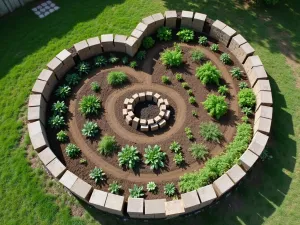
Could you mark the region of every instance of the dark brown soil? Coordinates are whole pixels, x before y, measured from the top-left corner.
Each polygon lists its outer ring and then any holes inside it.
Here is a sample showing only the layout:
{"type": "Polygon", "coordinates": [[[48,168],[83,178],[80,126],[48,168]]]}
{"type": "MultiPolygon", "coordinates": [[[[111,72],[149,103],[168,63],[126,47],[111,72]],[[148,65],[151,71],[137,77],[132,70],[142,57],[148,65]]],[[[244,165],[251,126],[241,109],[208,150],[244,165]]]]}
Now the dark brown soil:
{"type": "Polygon", "coordinates": [[[148,101],[144,102],[140,102],[136,105],[135,105],[134,109],[134,113],[138,118],[143,119],[151,119],[155,118],[158,115],[160,111],[158,105],[152,101],[148,101]]]}

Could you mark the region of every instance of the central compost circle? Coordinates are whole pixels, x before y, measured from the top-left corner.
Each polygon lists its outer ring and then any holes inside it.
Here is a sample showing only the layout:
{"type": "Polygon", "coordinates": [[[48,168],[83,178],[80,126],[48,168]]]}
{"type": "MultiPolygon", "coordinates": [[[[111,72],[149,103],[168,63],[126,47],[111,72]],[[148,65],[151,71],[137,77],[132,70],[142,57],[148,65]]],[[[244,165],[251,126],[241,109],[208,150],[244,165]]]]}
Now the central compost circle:
{"type": "Polygon", "coordinates": [[[146,102],[141,102],[137,103],[134,109],[134,114],[138,117],[142,119],[149,119],[153,118],[159,114],[159,108],[156,103],[155,103],[151,101],[144,101],[146,102]]]}

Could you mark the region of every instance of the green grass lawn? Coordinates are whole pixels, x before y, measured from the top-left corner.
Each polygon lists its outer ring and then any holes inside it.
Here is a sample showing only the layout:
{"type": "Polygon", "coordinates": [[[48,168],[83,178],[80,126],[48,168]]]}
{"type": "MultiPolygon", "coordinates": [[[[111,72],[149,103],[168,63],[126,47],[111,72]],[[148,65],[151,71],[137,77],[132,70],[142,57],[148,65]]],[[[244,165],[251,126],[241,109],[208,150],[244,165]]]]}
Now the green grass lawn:
{"type": "Polygon", "coordinates": [[[299,68],[297,63],[300,58],[300,32],[297,24],[300,20],[300,5],[297,0],[284,0],[277,7],[269,8],[243,7],[243,0],[204,0],[200,1],[184,0],[155,0],[151,1],[143,0],[91,0],[87,1],[55,0],[62,9],[41,20],[30,11],[30,5],[0,19],[0,131],[0,224],[65,224],[141,224],[141,222],[122,221],[112,216],[103,214],[65,194],[60,186],[50,180],[40,167],[32,169],[28,158],[34,158],[34,152],[27,156],[28,137],[25,133],[24,125],[27,100],[34,81],[50,59],[64,48],[68,48],[78,41],[106,33],[124,34],[129,35],[131,31],[142,18],[156,12],[162,12],[167,9],[190,10],[206,13],[213,19],[219,19],[235,28],[251,43],[262,60],[270,77],[274,101],[274,117],[269,151],[273,158],[258,164],[237,189],[228,197],[223,199],[217,204],[196,215],[167,221],[155,222],[150,224],[260,224],[300,224],[300,185],[299,140],[300,111],[299,68]],[[81,217],[73,217],[69,206],[86,209],[81,217]]]}

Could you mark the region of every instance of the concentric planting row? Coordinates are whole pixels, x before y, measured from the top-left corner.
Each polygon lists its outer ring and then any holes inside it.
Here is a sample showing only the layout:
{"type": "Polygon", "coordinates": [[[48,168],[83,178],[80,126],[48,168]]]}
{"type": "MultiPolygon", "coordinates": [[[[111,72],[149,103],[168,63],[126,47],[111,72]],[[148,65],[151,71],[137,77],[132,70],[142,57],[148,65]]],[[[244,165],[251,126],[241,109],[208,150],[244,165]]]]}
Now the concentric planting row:
{"type": "Polygon", "coordinates": [[[259,57],[254,54],[254,50],[244,38],[233,29],[219,20],[213,21],[203,14],[186,11],[179,12],[173,11],[167,11],[163,14],[159,13],[144,18],[133,31],[129,37],[122,35],[105,34],[100,37],[94,37],[75,44],[76,55],[64,49],[51,60],[40,74],[34,85],[29,99],[28,116],[28,129],[33,148],[37,151],[40,158],[49,172],[62,184],[75,195],[95,207],[104,211],[122,216],[127,213],[131,218],[159,218],[172,217],[198,210],[210,204],[235,186],[253,166],[263,151],[268,141],[273,111],[271,90],[267,74],[259,57]],[[198,32],[203,32],[227,46],[231,52],[243,65],[252,87],[256,96],[256,103],[254,133],[251,143],[240,158],[240,164],[234,166],[211,184],[194,191],[181,194],[181,200],[166,201],[166,199],[151,200],[137,199],[128,199],[128,206],[124,209],[124,197],[94,189],[87,183],[68,170],[57,158],[49,147],[45,131],[46,121],[45,114],[47,105],[54,87],[75,64],[73,57],[79,57],[82,61],[104,52],[124,52],[133,57],[138,50],[144,37],[153,34],[161,25],[173,28],[181,27],[190,28],[198,32]]]}

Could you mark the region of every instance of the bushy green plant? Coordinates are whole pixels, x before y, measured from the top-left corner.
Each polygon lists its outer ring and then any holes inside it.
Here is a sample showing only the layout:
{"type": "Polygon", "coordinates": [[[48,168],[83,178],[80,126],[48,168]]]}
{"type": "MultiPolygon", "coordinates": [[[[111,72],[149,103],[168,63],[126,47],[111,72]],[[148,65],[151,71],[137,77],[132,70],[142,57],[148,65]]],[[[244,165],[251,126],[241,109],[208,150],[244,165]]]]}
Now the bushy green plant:
{"type": "Polygon", "coordinates": [[[103,155],[111,155],[117,148],[117,144],[116,140],[114,136],[111,136],[105,135],[101,140],[98,145],[98,151],[103,155]]]}
{"type": "Polygon", "coordinates": [[[70,95],[71,91],[71,87],[66,85],[61,85],[63,86],[59,86],[55,92],[55,94],[58,98],[63,99],[64,99],[70,95]]]}
{"type": "Polygon", "coordinates": [[[252,108],[254,107],[256,103],[256,99],[254,94],[252,90],[253,89],[247,88],[243,88],[245,89],[240,90],[238,94],[238,102],[241,108],[242,107],[248,107],[252,108]]]}
{"type": "Polygon", "coordinates": [[[99,168],[95,167],[94,169],[90,171],[89,177],[95,181],[95,183],[98,183],[103,181],[107,178],[105,178],[105,174],[101,168],[99,168]]]}
{"type": "Polygon", "coordinates": [[[149,49],[153,47],[155,43],[155,41],[152,37],[148,36],[150,37],[145,37],[143,40],[142,45],[145,49],[149,49]]]}
{"type": "Polygon", "coordinates": [[[248,115],[247,117],[246,115],[241,118],[241,119],[243,123],[248,123],[249,117],[248,119],[248,115]]]}
{"type": "Polygon", "coordinates": [[[171,29],[167,27],[160,27],[157,32],[157,38],[161,41],[168,41],[172,39],[172,29],[171,29]]]}
{"type": "Polygon", "coordinates": [[[99,92],[101,88],[100,89],[100,85],[96,82],[92,82],[90,86],[91,86],[91,90],[95,92],[99,92]]]}
{"type": "Polygon", "coordinates": [[[208,40],[207,37],[203,36],[200,36],[198,42],[200,45],[205,46],[208,44],[208,40]]]}
{"type": "Polygon", "coordinates": [[[190,96],[194,96],[192,89],[188,89],[190,90],[187,90],[187,94],[190,96]]]}
{"type": "Polygon", "coordinates": [[[97,67],[103,67],[107,65],[108,63],[108,61],[106,57],[102,55],[101,55],[99,56],[98,56],[94,58],[94,65],[97,67]]]}
{"type": "Polygon", "coordinates": [[[133,198],[140,198],[144,197],[144,195],[143,186],[140,186],[140,187],[135,184],[134,185],[132,189],[129,189],[130,197],[133,198]]]}
{"type": "Polygon", "coordinates": [[[193,110],[192,109],[192,114],[195,118],[196,117],[198,116],[197,111],[193,110]]]}
{"type": "Polygon", "coordinates": [[[91,68],[90,67],[89,63],[83,61],[79,63],[76,68],[79,74],[80,75],[87,74],[89,73],[91,68]]]}
{"type": "Polygon", "coordinates": [[[174,196],[176,192],[176,188],[174,184],[175,183],[167,183],[164,187],[164,194],[170,197],[174,196]]]}
{"type": "Polygon", "coordinates": [[[87,96],[83,96],[79,103],[79,109],[82,114],[86,116],[94,114],[98,115],[101,108],[101,100],[97,97],[94,95],[89,95],[87,96]]]}
{"type": "Polygon", "coordinates": [[[119,60],[118,56],[117,58],[116,55],[111,53],[108,60],[110,62],[108,63],[114,64],[118,62],[119,60]]]}
{"type": "Polygon", "coordinates": [[[239,88],[242,89],[248,88],[248,84],[245,82],[240,82],[239,84],[239,88]]]}
{"type": "Polygon", "coordinates": [[[252,138],[252,129],[250,124],[243,123],[237,125],[237,132],[235,137],[233,141],[226,146],[224,153],[208,160],[203,168],[196,172],[186,173],[182,176],[180,178],[179,184],[181,192],[186,192],[190,191],[195,190],[203,186],[210,184],[225,173],[229,169],[235,164],[238,163],[240,157],[248,147],[249,143],[252,138]]]}
{"type": "Polygon", "coordinates": [[[136,55],[136,58],[141,61],[145,59],[146,57],[146,51],[142,50],[143,51],[139,51],[136,55]]]}
{"type": "Polygon", "coordinates": [[[166,153],[161,151],[161,147],[157,145],[152,146],[148,145],[149,146],[145,148],[145,152],[144,156],[146,160],[145,159],[145,164],[150,165],[150,167],[153,171],[153,169],[157,169],[161,168],[165,166],[164,163],[166,157],[166,153]]]}
{"type": "Polygon", "coordinates": [[[196,104],[196,98],[194,96],[190,96],[189,99],[189,103],[192,104],[196,104]]]}
{"type": "Polygon", "coordinates": [[[218,126],[218,125],[212,122],[203,122],[200,126],[200,135],[203,137],[205,141],[211,141],[215,142],[220,143],[220,139],[224,136],[223,135],[218,126]]]}
{"type": "Polygon", "coordinates": [[[212,50],[210,51],[217,52],[219,51],[219,45],[217,44],[212,44],[210,48],[212,50]]]}
{"type": "Polygon", "coordinates": [[[70,158],[74,158],[73,159],[79,156],[81,152],[81,150],[74,144],[70,144],[72,143],[68,144],[65,150],[68,157],[69,156],[70,158]]]}
{"type": "Polygon", "coordinates": [[[124,65],[127,65],[129,62],[129,60],[127,56],[124,56],[124,58],[123,56],[121,60],[124,65]]]}
{"type": "Polygon", "coordinates": [[[65,125],[65,121],[63,117],[63,116],[58,115],[54,115],[50,117],[48,122],[51,127],[51,128],[58,129],[65,125]]]}
{"type": "Polygon", "coordinates": [[[189,89],[190,88],[188,83],[186,82],[184,82],[181,84],[184,89],[189,89]]]}
{"type": "Polygon", "coordinates": [[[97,124],[97,123],[89,121],[87,121],[84,125],[82,131],[82,135],[86,136],[87,137],[95,137],[98,132],[99,132],[99,128],[97,124]]]}
{"type": "Polygon", "coordinates": [[[174,156],[173,161],[174,161],[176,165],[182,165],[183,161],[184,163],[184,158],[182,154],[183,153],[176,153],[174,156]]]}
{"type": "Polygon", "coordinates": [[[237,78],[235,79],[240,80],[241,79],[243,74],[242,75],[242,71],[237,67],[235,67],[231,70],[230,71],[230,72],[233,78],[237,78]]]}
{"type": "Polygon", "coordinates": [[[218,96],[214,94],[209,94],[204,102],[202,103],[204,107],[208,112],[210,116],[217,118],[215,119],[220,119],[220,117],[227,113],[228,109],[228,105],[226,101],[225,100],[225,96],[218,96]]]}
{"type": "Polygon", "coordinates": [[[68,137],[67,132],[66,132],[62,130],[60,130],[57,134],[56,136],[57,140],[63,143],[67,141],[68,139],[68,137]]]}
{"type": "Polygon", "coordinates": [[[187,137],[189,140],[193,140],[194,138],[193,134],[191,130],[191,128],[187,127],[185,127],[185,133],[187,137]]]}
{"type": "Polygon", "coordinates": [[[204,60],[205,56],[203,52],[199,50],[193,50],[191,53],[191,55],[192,61],[196,62],[200,62],[200,61],[204,60]]]}
{"type": "Polygon", "coordinates": [[[220,57],[220,60],[225,64],[230,64],[231,63],[231,59],[229,54],[227,53],[222,53],[220,57]]]}
{"type": "Polygon", "coordinates": [[[109,184],[109,188],[108,189],[110,193],[115,194],[119,194],[122,187],[117,181],[112,182],[114,183],[109,184]]]}
{"type": "Polygon", "coordinates": [[[218,85],[219,85],[219,81],[221,77],[221,72],[210,62],[208,62],[206,63],[200,67],[196,68],[196,74],[195,76],[205,85],[210,83],[214,83],[218,85]]]}
{"type": "Polygon", "coordinates": [[[208,150],[206,146],[203,144],[201,144],[193,143],[189,149],[189,150],[191,153],[192,157],[196,159],[197,160],[205,160],[208,154],[208,150]]]}
{"type": "Polygon", "coordinates": [[[251,115],[252,113],[252,108],[248,107],[243,107],[242,110],[243,113],[247,116],[251,115]]]}
{"type": "Polygon", "coordinates": [[[124,72],[118,71],[113,71],[109,72],[109,73],[107,77],[107,80],[108,84],[113,85],[111,86],[116,86],[121,85],[127,82],[128,81],[128,77],[127,76],[124,72]]]}
{"type": "Polygon", "coordinates": [[[182,28],[176,35],[178,36],[180,41],[185,42],[189,42],[193,40],[194,38],[194,31],[190,29],[184,28],[182,28]]]}
{"type": "Polygon", "coordinates": [[[81,78],[78,74],[74,73],[70,74],[67,74],[65,79],[67,84],[67,85],[71,86],[75,86],[80,82],[81,78]]]}
{"type": "Polygon", "coordinates": [[[134,69],[135,69],[138,65],[136,61],[131,61],[130,63],[130,67],[134,69]]]}
{"type": "Polygon", "coordinates": [[[54,103],[53,104],[51,110],[53,111],[54,115],[62,115],[66,113],[68,108],[66,107],[68,106],[66,106],[64,101],[58,101],[54,103]]]}
{"type": "Polygon", "coordinates": [[[224,96],[226,96],[228,94],[229,90],[227,86],[228,85],[222,85],[224,86],[219,86],[218,91],[218,93],[224,96]]]}
{"type": "Polygon", "coordinates": [[[147,190],[150,192],[152,192],[152,193],[156,191],[157,187],[158,186],[154,183],[156,182],[148,182],[147,186],[147,190]]]}
{"type": "Polygon", "coordinates": [[[171,83],[170,82],[170,78],[168,76],[164,75],[161,77],[162,83],[167,84],[171,83]]]}
{"type": "Polygon", "coordinates": [[[162,53],[161,54],[160,58],[162,62],[164,65],[173,67],[174,66],[179,66],[181,65],[183,61],[183,57],[182,52],[180,48],[175,48],[174,50],[168,49],[167,49],[162,53]]]}
{"type": "Polygon", "coordinates": [[[87,160],[85,158],[81,158],[79,161],[80,164],[82,164],[86,165],[87,164],[87,160]]]}
{"type": "Polygon", "coordinates": [[[139,153],[136,147],[127,145],[124,145],[126,146],[121,148],[123,149],[119,152],[118,153],[118,157],[119,165],[121,166],[125,166],[126,168],[133,169],[139,161],[140,160],[138,155],[139,153]]]}
{"type": "Polygon", "coordinates": [[[183,77],[182,74],[178,73],[176,73],[175,76],[176,80],[180,82],[183,81],[183,77]]]}
{"type": "Polygon", "coordinates": [[[181,146],[178,142],[174,141],[173,141],[170,146],[169,149],[173,152],[177,153],[180,152],[181,148],[181,146]]]}

